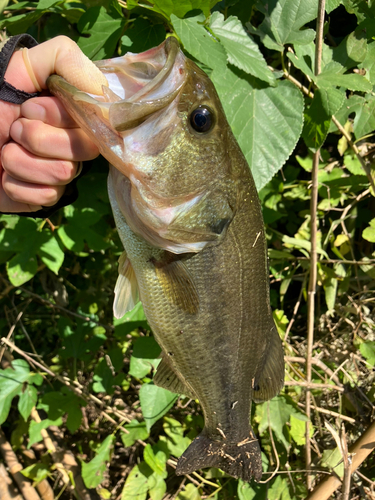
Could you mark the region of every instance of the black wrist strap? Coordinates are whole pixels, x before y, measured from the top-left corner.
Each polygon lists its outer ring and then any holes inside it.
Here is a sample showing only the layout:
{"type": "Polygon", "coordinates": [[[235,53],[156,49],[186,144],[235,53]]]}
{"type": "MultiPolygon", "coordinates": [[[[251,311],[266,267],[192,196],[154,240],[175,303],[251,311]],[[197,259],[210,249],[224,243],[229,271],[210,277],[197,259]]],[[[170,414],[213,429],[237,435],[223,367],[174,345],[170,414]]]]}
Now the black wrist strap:
{"type": "Polygon", "coordinates": [[[3,47],[0,53],[0,100],[1,100],[15,104],[21,104],[30,98],[38,96],[38,93],[30,93],[17,89],[4,80],[5,73],[12,55],[20,45],[29,48],[39,45],[32,36],[27,34],[22,34],[10,38],[3,47]]]}

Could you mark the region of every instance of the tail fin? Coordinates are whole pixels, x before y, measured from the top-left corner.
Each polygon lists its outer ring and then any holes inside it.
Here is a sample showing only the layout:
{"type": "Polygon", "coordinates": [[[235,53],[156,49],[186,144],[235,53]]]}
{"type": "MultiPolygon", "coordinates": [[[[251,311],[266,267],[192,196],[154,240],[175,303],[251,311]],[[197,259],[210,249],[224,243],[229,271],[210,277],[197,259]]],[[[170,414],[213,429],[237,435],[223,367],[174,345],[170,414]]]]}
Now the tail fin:
{"type": "Polygon", "coordinates": [[[222,441],[214,441],[203,433],[195,439],[180,458],[177,465],[176,472],[177,475],[188,474],[196,470],[208,467],[216,467],[221,469],[230,475],[236,478],[240,478],[249,483],[252,477],[257,481],[261,480],[262,470],[261,454],[258,441],[255,439],[248,438],[238,443],[222,441]]]}

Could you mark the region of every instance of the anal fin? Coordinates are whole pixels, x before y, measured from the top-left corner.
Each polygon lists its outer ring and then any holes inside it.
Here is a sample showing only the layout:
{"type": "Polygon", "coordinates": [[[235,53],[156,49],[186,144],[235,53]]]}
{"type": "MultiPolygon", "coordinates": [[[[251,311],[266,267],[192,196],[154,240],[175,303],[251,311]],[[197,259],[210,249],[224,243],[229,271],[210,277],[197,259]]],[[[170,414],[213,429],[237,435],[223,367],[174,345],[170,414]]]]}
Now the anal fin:
{"type": "Polygon", "coordinates": [[[163,290],[168,299],[187,312],[191,314],[197,314],[199,307],[199,298],[197,290],[194,283],[194,280],[182,259],[175,258],[173,256],[163,261],[154,262],[156,274],[163,288],[163,290]]]}
{"type": "Polygon", "coordinates": [[[181,379],[174,369],[166,354],[162,353],[161,355],[162,359],[157,369],[157,371],[153,379],[155,385],[161,387],[177,394],[183,394],[190,397],[190,398],[195,399],[196,397],[193,392],[181,379]]]}
{"type": "Polygon", "coordinates": [[[138,286],[135,274],[132,266],[124,250],[119,259],[119,273],[114,292],[115,296],[113,307],[114,316],[118,319],[125,315],[128,311],[132,310],[139,300],[138,286]]]}
{"type": "Polygon", "coordinates": [[[273,325],[271,330],[270,341],[265,354],[264,360],[258,370],[253,382],[253,400],[256,402],[263,402],[273,398],[280,392],[284,384],[284,374],[285,370],[283,346],[275,326],[273,325]]]}

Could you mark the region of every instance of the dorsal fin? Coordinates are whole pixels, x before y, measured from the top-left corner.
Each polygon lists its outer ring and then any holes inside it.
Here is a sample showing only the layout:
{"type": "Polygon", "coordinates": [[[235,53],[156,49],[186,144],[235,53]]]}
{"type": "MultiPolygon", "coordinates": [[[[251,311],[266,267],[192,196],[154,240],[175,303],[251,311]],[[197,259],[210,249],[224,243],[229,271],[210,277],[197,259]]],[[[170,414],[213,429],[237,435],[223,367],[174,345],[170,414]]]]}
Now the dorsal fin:
{"type": "Polygon", "coordinates": [[[193,399],[197,398],[196,397],[191,388],[186,385],[175,371],[167,355],[163,351],[161,355],[162,360],[158,366],[157,371],[153,378],[154,384],[177,394],[183,394],[193,399]]]}
{"type": "Polygon", "coordinates": [[[256,402],[263,402],[271,399],[279,393],[284,384],[284,373],[285,371],[284,356],[281,340],[274,324],[271,329],[270,341],[266,349],[265,357],[264,361],[259,368],[253,382],[253,386],[254,390],[253,395],[253,400],[256,402]]]}
{"type": "Polygon", "coordinates": [[[114,291],[115,297],[113,307],[114,316],[118,319],[125,315],[128,311],[132,310],[139,300],[138,286],[135,274],[132,266],[124,250],[119,259],[119,273],[114,291]]]}
{"type": "Polygon", "coordinates": [[[163,288],[164,293],[169,300],[190,314],[197,314],[199,307],[199,298],[197,290],[195,286],[193,278],[182,259],[170,254],[170,257],[162,261],[154,262],[156,274],[163,288]]]}

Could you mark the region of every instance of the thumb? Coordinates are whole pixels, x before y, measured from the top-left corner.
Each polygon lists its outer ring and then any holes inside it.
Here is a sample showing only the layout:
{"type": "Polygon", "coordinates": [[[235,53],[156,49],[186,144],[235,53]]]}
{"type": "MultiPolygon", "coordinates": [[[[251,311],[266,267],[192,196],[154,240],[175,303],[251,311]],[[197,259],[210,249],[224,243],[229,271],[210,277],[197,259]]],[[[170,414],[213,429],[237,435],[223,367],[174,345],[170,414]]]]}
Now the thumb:
{"type": "Polygon", "coordinates": [[[64,78],[71,84],[85,92],[102,95],[102,85],[109,86],[105,77],[100,71],[80,49],[74,41],[65,36],[59,36],[28,50],[29,59],[36,78],[41,88],[47,88],[46,81],[50,75],[55,73],[64,78]]]}

